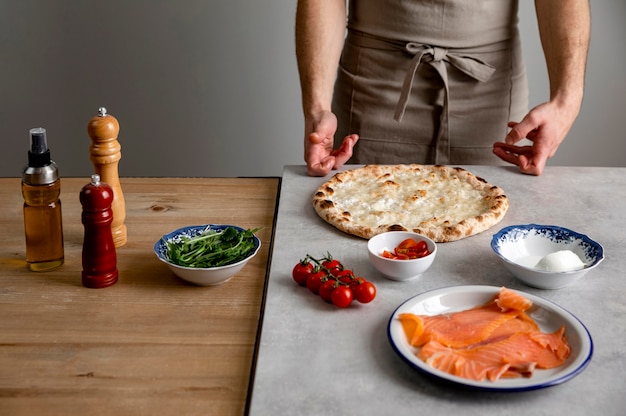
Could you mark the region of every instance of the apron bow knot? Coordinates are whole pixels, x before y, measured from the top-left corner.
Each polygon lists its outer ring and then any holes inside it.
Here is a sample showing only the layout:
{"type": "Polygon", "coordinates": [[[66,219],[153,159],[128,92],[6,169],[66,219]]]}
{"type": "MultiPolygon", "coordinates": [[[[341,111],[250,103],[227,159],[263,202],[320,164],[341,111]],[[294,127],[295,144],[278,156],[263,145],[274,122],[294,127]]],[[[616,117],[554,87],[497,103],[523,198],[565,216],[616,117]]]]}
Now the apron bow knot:
{"type": "Polygon", "coordinates": [[[394,116],[395,121],[400,122],[404,115],[418,66],[422,63],[427,63],[437,71],[443,82],[445,90],[443,110],[441,116],[441,121],[437,140],[436,163],[443,163],[446,161],[438,159],[443,153],[449,160],[450,153],[448,133],[449,105],[449,84],[446,63],[448,63],[475,80],[481,82],[487,81],[496,70],[493,66],[483,61],[470,56],[457,53],[444,48],[430,46],[408,41],[405,46],[406,52],[413,55],[403,83],[401,93],[394,116]]]}
{"type": "Polygon", "coordinates": [[[484,82],[488,80],[496,70],[493,66],[483,61],[473,57],[448,51],[448,49],[419,44],[414,42],[408,42],[405,46],[405,50],[414,56],[411,61],[410,65],[404,80],[401,95],[396,110],[394,118],[398,121],[402,119],[408,100],[417,68],[422,63],[427,63],[436,69],[448,90],[448,80],[447,71],[444,62],[447,62],[470,77],[480,82],[484,82]]]}

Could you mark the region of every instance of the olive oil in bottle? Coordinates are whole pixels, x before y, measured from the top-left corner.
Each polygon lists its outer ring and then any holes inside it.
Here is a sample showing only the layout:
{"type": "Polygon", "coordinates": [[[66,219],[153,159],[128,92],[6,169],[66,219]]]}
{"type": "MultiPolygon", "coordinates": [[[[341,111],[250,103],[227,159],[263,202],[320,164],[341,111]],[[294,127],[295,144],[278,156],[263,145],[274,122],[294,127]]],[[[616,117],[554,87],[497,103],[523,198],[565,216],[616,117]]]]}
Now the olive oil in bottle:
{"type": "Polygon", "coordinates": [[[50,152],[47,145],[46,130],[42,128],[35,128],[30,130],[30,149],[28,153],[28,164],[22,172],[22,192],[24,200],[23,210],[26,245],[26,260],[28,268],[32,271],[47,271],[55,269],[62,265],[64,261],[62,218],[60,195],[60,181],[56,164],[51,159],[50,152]]]}

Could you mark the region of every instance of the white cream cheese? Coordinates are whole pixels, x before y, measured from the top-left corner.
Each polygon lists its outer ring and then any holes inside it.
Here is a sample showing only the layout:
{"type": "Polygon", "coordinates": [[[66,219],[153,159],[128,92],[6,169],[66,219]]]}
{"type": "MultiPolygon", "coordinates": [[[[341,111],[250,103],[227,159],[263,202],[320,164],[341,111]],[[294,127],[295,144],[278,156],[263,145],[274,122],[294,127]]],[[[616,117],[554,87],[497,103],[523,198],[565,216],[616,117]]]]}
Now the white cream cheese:
{"type": "Polygon", "coordinates": [[[561,250],[556,252],[548,254],[539,260],[534,267],[537,269],[552,272],[562,272],[573,271],[582,269],[586,266],[577,254],[570,250],[561,250]]]}

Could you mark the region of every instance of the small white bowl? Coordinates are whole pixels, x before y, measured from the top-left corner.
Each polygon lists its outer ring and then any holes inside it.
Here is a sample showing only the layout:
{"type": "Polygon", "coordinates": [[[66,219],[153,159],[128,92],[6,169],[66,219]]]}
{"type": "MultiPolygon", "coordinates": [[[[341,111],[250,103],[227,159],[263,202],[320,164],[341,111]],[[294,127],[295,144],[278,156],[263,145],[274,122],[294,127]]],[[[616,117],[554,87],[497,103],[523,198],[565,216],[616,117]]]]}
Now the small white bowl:
{"type": "Polygon", "coordinates": [[[239,231],[245,231],[241,228],[233,225],[224,225],[206,224],[180,228],[165,235],[154,244],[154,251],[158,258],[170,268],[172,272],[182,279],[193,284],[200,286],[213,286],[218,285],[227,281],[238,273],[257,253],[261,245],[260,240],[254,235],[254,249],[250,255],[241,261],[231,264],[223,266],[208,268],[197,268],[181,266],[170,262],[167,255],[167,247],[164,241],[170,241],[181,236],[196,236],[209,227],[217,231],[232,227],[239,231]]]}
{"type": "Polygon", "coordinates": [[[398,281],[406,281],[411,280],[419,276],[427,270],[432,264],[435,258],[437,250],[437,246],[435,242],[427,237],[413,232],[399,231],[392,231],[379,234],[369,239],[367,247],[371,264],[388,279],[398,281]],[[426,241],[430,254],[421,258],[405,260],[390,259],[382,256],[382,252],[386,250],[392,252],[403,241],[409,237],[417,241],[426,241]]]}
{"type": "Polygon", "coordinates": [[[530,286],[543,289],[558,289],[572,284],[598,265],[604,259],[603,247],[586,235],[559,226],[528,224],[505,227],[492,237],[491,246],[493,250],[500,258],[507,269],[520,280],[530,286]],[[575,253],[585,265],[583,269],[571,271],[559,272],[547,271],[535,268],[534,265],[545,256],[563,250],[569,250],[575,253]]]}

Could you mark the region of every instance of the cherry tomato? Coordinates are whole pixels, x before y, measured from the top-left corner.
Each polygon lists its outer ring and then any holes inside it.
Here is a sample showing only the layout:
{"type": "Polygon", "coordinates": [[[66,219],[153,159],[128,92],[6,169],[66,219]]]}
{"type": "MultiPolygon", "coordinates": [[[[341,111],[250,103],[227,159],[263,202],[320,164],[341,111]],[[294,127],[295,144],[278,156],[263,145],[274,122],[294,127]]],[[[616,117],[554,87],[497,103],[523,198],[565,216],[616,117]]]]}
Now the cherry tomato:
{"type": "Polygon", "coordinates": [[[336,286],[336,282],[333,280],[329,279],[322,283],[322,284],[319,289],[319,295],[324,301],[328,303],[332,303],[332,298],[331,300],[332,293],[336,286]]]}
{"type": "Polygon", "coordinates": [[[349,286],[355,277],[353,275],[347,276],[348,275],[338,278],[337,280],[345,285],[347,285],[349,286]]]}
{"type": "Polygon", "coordinates": [[[349,287],[341,285],[334,289],[331,294],[331,300],[334,305],[340,308],[344,308],[349,306],[353,299],[353,294],[349,287]]]}
{"type": "Polygon", "coordinates": [[[333,275],[336,279],[345,283],[349,283],[352,279],[354,275],[353,271],[350,269],[344,269],[339,272],[333,275]]]}
{"type": "Polygon", "coordinates": [[[354,277],[348,284],[348,285],[353,292],[354,295],[355,293],[356,287],[367,281],[364,278],[360,277],[354,277]]]}
{"type": "Polygon", "coordinates": [[[427,244],[425,241],[421,240],[421,241],[417,242],[416,246],[410,249],[409,253],[409,257],[413,259],[414,258],[418,258],[423,257],[429,254],[430,253],[428,249],[427,244]]]}
{"type": "Polygon", "coordinates": [[[293,278],[296,283],[301,286],[306,286],[306,282],[308,277],[312,274],[314,270],[314,265],[304,260],[302,260],[293,268],[292,275],[293,278]]]}
{"type": "Polygon", "coordinates": [[[399,243],[398,246],[395,247],[394,251],[396,255],[402,254],[409,255],[410,251],[415,249],[417,245],[416,241],[410,238],[408,238],[399,243]]]}
{"type": "Polygon", "coordinates": [[[409,238],[402,241],[392,252],[385,250],[381,253],[381,256],[387,258],[401,260],[414,259],[424,257],[431,253],[428,249],[427,243],[423,240],[417,241],[409,238]]]}
{"type": "Polygon", "coordinates": [[[330,270],[333,269],[343,269],[342,265],[339,261],[335,259],[330,258],[323,261],[322,262],[322,266],[330,270]]]}
{"type": "Polygon", "coordinates": [[[426,241],[422,240],[421,240],[417,243],[416,247],[416,251],[420,252],[421,251],[427,250],[428,248],[426,241]]]}
{"type": "Polygon", "coordinates": [[[361,303],[368,303],[372,301],[376,296],[376,288],[371,282],[365,281],[356,286],[354,290],[354,295],[357,301],[361,303]]]}
{"type": "Polygon", "coordinates": [[[307,278],[306,285],[309,290],[315,294],[319,294],[320,287],[325,280],[327,276],[326,272],[324,270],[320,270],[313,273],[307,278]]]}
{"type": "Polygon", "coordinates": [[[321,266],[326,269],[331,276],[335,276],[343,271],[343,266],[338,260],[334,259],[327,259],[323,261],[322,260],[321,266]]]}

